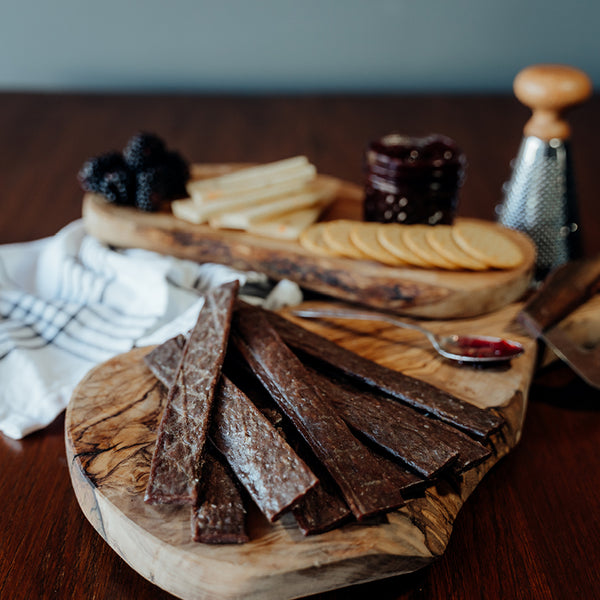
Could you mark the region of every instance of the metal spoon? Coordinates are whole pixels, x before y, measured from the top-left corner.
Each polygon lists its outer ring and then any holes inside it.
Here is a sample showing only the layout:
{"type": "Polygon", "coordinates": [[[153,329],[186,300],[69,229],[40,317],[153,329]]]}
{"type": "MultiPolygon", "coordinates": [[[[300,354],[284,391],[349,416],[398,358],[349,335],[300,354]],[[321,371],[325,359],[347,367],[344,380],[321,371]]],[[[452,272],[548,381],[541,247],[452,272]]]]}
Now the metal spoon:
{"type": "Polygon", "coordinates": [[[521,354],[524,350],[523,346],[517,342],[498,337],[463,335],[455,334],[447,336],[439,336],[422,326],[400,320],[383,313],[371,312],[364,312],[353,309],[298,309],[291,311],[294,315],[307,318],[318,318],[323,317],[360,320],[382,321],[399,327],[418,331],[426,336],[438,353],[446,358],[462,362],[474,363],[507,361],[521,354]]]}

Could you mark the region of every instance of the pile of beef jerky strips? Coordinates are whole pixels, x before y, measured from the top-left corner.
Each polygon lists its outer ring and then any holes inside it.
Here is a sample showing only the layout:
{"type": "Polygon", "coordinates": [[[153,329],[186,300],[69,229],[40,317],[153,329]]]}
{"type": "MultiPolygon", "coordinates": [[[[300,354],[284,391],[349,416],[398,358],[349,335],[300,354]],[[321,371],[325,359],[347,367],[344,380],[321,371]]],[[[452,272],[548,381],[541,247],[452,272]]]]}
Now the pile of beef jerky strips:
{"type": "Polygon", "coordinates": [[[144,501],[154,504],[190,504],[192,539],[205,543],[242,543],[248,541],[245,523],[249,498],[271,523],[290,510],[304,535],[322,533],[354,519],[358,521],[396,509],[442,474],[460,474],[491,456],[484,440],[505,423],[497,413],[475,407],[435,387],[374,363],[272,312],[244,303],[237,299],[238,283],[233,281],[208,293],[194,329],[155,348],[145,358],[147,365],[168,390],[144,501]]]}

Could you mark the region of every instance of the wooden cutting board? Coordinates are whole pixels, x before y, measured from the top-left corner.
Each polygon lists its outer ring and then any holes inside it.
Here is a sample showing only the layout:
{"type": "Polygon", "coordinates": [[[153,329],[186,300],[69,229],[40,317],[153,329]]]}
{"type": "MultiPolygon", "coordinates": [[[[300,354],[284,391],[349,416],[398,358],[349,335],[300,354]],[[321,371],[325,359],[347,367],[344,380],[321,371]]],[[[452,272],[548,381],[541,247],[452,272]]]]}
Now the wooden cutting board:
{"type": "MultiPolygon", "coordinates": [[[[314,321],[303,321],[304,326],[380,363],[427,381],[481,407],[497,407],[507,420],[507,427],[491,440],[494,456],[453,484],[442,481],[380,522],[350,524],[322,535],[303,537],[289,514],[272,526],[255,509],[249,512],[250,543],[240,545],[207,545],[190,542],[189,509],[145,505],[143,498],[164,398],[159,385],[142,361],[147,349],[137,349],[113,359],[92,370],[77,386],[67,411],[65,429],[67,454],[73,486],[83,513],[109,545],[136,571],[162,588],[183,599],[206,599],[285,600],[412,571],[425,567],[445,551],[458,510],[489,469],[519,441],[525,413],[527,394],[535,363],[536,344],[510,325],[519,307],[514,304],[486,316],[450,322],[431,321],[431,328],[441,333],[456,332],[507,335],[525,344],[526,352],[508,365],[483,368],[457,365],[437,357],[419,334],[382,324],[314,321]]],[[[464,560],[476,560],[476,553],[464,560]]]]}
{"type": "MultiPolygon", "coordinates": [[[[535,249],[528,237],[516,231],[507,231],[523,251],[524,261],[518,268],[504,271],[492,270],[484,272],[449,271],[391,267],[374,261],[331,257],[319,257],[305,250],[298,242],[278,240],[231,230],[217,230],[205,225],[195,225],[174,217],[171,212],[148,213],[107,203],[102,197],[90,194],[83,199],[83,218],[86,229],[95,237],[113,246],[142,248],[201,262],[214,262],[245,270],[257,270],[276,280],[287,278],[308,289],[336,298],[411,316],[441,319],[474,316],[493,311],[519,299],[528,287],[534,269],[535,249]]],[[[323,221],[341,218],[358,220],[362,218],[363,190],[359,186],[336,179],[339,187],[335,201],[323,216],[323,221]]],[[[195,165],[194,172],[197,178],[223,172],[234,167],[225,165],[195,165]]],[[[335,179],[321,174],[322,179],[335,179]]]]}

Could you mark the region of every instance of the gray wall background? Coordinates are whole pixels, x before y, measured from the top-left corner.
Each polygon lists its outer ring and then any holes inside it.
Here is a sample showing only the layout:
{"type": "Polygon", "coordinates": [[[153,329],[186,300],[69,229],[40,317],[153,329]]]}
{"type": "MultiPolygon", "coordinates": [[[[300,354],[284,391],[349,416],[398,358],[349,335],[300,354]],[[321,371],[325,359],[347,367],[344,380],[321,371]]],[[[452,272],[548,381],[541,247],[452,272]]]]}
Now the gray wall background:
{"type": "Polygon", "coordinates": [[[526,65],[539,62],[558,62],[579,66],[591,76],[596,87],[600,81],[600,0],[263,0],[149,0],[137,2],[115,0],[0,0],[0,90],[136,91],[259,92],[509,92],[516,73],[526,65]]]}

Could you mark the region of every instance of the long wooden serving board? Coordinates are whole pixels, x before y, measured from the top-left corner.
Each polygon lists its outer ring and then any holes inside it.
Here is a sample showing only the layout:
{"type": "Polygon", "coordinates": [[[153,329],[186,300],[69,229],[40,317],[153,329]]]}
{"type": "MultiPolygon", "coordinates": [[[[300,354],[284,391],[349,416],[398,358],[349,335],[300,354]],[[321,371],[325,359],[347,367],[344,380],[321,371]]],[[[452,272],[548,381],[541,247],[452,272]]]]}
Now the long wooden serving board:
{"type": "MultiPolygon", "coordinates": [[[[474,316],[493,311],[519,299],[529,286],[535,261],[535,249],[528,237],[516,231],[507,231],[523,251],[524,261],[518,268],[504,271],[493,270],[484,272],[449,271],[391,267],[374,261],[317,256],[304,249],[298,242],[273,239],[231,230],[218,230],[205,225],[195,225],[174,217],[171,212],[148,213],[107,203],[102,197],[90,194],[83,199],[83,219],[88,232],[104,242],[119,247],[141,248],[200,262],[213,262],[244,270],[255,270],[265,273],[274,280],[289,279],[298,283],[301,287],[339,299],[412,316],[441,319],[474,316]]],[[[361,220],[363,190],[356,185],[320,174],[323,179],[335,180],[338,184],[338,192],[333,204],[323,216],[323,221],[340,218],[361,220]]],[[[194,171],[197,177],[223,172],[232,167],[225,165],[196,165],[194,171]]]]}
{"type": "Polygon", "coordinates": [[[304,326],[385,365],[430,382],[482,408],[495,407],[505,416],[508,425],[489,441],[494,455],[453,483],[443,480],[380,521],[349,525],[323,534],[304,537],[289,514],[272,526],[255,510],[249,511],[249,542],[241,545],[207,545],[190,542],[189,509],[146,505],[143,498],[164,399],[159,384],[142,361],[147,349],[137,349],[113,359],[92,370],[77,387],[67,410],[65,429],[67,455],[73,486],[83,513],[109,545],[136,571],[162,588],[186,600],[212,599],[279,600],[295,598],[359,583],[415,571],[431,563],[445,551],[458,510],[488,470],[518,442],[523,424],[527,394],[535,363],[536,343],[511,325],[519,306],[513,304],[486,316],[449,322],[433,321],[430,327],[440,333],[459,332],[509,336],[523,343],[527,351],[508,365],[479,368],[449,362],[436,356],[420,334],[386,325],[366,322],[303,321],[304,326]]]}

